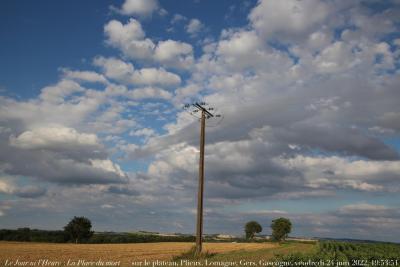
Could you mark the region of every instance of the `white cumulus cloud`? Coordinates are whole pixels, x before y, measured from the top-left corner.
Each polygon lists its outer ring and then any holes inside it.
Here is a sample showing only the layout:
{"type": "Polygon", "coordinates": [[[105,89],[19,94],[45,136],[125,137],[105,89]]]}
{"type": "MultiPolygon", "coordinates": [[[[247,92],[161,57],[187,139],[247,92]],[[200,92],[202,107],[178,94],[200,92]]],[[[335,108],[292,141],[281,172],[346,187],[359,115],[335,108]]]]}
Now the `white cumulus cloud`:
{"type": "Polygon", "coordinates": [[[64,78],[69,79],[75,80],[77,81],[88,82],[97,83],[95,82],[103,83],[107,84],[107,80],[104,76],[93,71],[74,71],[67,69],[62,69],[63,74],[64,78]]]}
{"type": "Polygon", "coordinates": [[[30,130],[23,133],[16,137],[11,136],[10,141],[11,145],[24,149],[39,149],[56,148],[72,146],[76,145],[93,146],[98,146],[99,144],[97,136],[93,134],[79,133],[74,129],[61,126],[52,126],[54,127],[39,128],[30,130]]]}
{"type": "Polygon", "coordinates": [[[148,16],[150,15],[159,8],[159,4],[157,0],[125,0],[119,12],[125,15],[131,15],[148,16]]]}
{"type": "Polygon", "coordinates": [[[150,85],[162,85],[166,86],[177,85],[181,83],[181,78],[177,74],[167,71],[163,67],[157,68],[149,68],[135,69],[133,65],[116,58],[111,58],[97,57],[94,61],[94,65],[101,67],[105,75],[109,78],[127,84],[150,85]]]}
{"type": "Polygon", "coordinates": [[[156,45],[150,38],[145,38],[145,34],[141,26],[140,22],[134,19],[130,19],[125,25],[116,20],[112,20],[104,26],[104,31],[107,38],[107,43],[112,46],[121,50],[123,54],[132,59],[138,59],[151,62],[158,62],[164,66],[185,69],[191,67],[194,61],[193,54],[193,49],[191,45],[187,43],[173,40],[159,41],[156,45]]]}
{"type": "Polygon", "coordinates": [[[181,80],[179,76],[173,73],[169,72],[162,68],[156,69],[158,68],[144,68],[134,72],[131,81],[136,84],[151,85],[157,84],[162,85],[176,85],[180,84],[181,80]]]}
{"type": "Polygon", "coordinates": [[[187,24],[185,28],[187,32],[188,33],[192,36],[194,36],[200,32],[204,27],[203,23],[198,19],[194,18],[195,19],[191,19],[188,24],[187,24]]]}
{"type": "Polygon", "coordinates": [[[300,36],[308,33],[318,26],[326,19],[329,14],[329,7],[326,2],[317,0],[305,0],[301,1],[293,0],[284,0],[278,1],[260,0],[257,6],[253,9],[249,15],[249,18],[254,28],[267,37],[272,37],[274,34],[286,36],[300,36]]]}
{"type": "Polygon", "coordinates": [[[140,88],[132,90],[129,92],[129,96],[133,98],[134,99],[147,99],[152,98],[167,99],[167,100],[172,98],[172,94],[169,92],[163,89],[154,87],[143,87],[145,88],[140,88]]]}

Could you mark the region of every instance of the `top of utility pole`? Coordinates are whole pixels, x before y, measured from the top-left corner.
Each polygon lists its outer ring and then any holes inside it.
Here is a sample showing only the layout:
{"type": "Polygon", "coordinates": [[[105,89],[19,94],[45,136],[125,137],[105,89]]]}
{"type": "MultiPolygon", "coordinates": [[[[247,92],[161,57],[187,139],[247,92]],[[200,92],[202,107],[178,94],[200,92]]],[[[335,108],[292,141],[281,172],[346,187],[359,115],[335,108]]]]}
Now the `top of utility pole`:
{"type": "Polygon", "coordinates": [[[203,111],[205,114],[205,118],[208,119],[214,118],[215,119],[222,119],[222,115],[220,114],[215,114],[215,109],[214,107],[210,107],[208,103],[204,102],[195,102],[193,103],[184,105],[183,108],[186,111],[191,115],[197,118],[197,119],[201,119],[200,115],[203,111]]]}

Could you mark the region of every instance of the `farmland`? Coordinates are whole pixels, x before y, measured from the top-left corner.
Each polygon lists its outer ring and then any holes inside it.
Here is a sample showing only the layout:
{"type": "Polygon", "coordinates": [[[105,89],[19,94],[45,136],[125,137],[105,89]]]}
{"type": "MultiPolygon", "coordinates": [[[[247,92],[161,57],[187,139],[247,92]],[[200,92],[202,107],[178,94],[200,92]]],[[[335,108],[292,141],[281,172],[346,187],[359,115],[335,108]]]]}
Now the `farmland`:
{"type": "Polygon", "coordinates": [[[204,250],[209,252],[207,256],[199,259],[181,257],[183,252],[187,252],[194,244],[189,242],[139,243],[123,244],[65,244],[22,242],[0,242],[0,267],[12,262],[9,266],[29,266],[25,263],[37,262],[34,266],[145,266],[153,267],[164,266],[222,266],[226,267],[231,266],[351,266],[400,266],[400,245],[388,243],[361,243],[326,241],[319,242],[290,242],[274,243],[270,242],[258,243],[204,243],[204,250]],[[95,264],[102,261],[103,265],[95,264]],[[17,259],[20,264],[14,264],[17,259]],[[146,260],[148,265],[143,264],[146,260]]]}
{"type": "Polygon", "coordinates": [[[296,266],[309,266],[305,263],[309,262],[320,263],[319,265],[332,266],[400,266],[400,245],[391,243],[356,243],[331,241],[329,242],[320,242],[317,247],[316,251],[309,253],[292,253],[278,256],[277,260],[294,264],[297,263],[296,266]],[[298,264],[302,262],[305,264],[298,264]]]}
{"type": "MultiPolygon", "coordinates": [[[[120,261],[122,266],[131,266],[131,261],[154,260],[164,260],[169,261],[174,257],[190,249],[194,243],[182,242],[154,243],[118,244],[60,244],[44,243],[22,242],[0,242],[0,264],[4,264],[6,260],[14,260],[18,259],[22,261],[36,262],[42,259],[46,259],[50,261],[60,261],[64,263],[68,262],[68,260],[76,262],[80,260],[92,261],[96,261],[100,259],[106,261],[110,260],[115,261],[120,261]]],[[[273,249],[279,245],[271,243],[205,243],[204,249],[212,253],[223,253],[240,250],[245,251],[250,251],[264,249],[273,249]]]]}

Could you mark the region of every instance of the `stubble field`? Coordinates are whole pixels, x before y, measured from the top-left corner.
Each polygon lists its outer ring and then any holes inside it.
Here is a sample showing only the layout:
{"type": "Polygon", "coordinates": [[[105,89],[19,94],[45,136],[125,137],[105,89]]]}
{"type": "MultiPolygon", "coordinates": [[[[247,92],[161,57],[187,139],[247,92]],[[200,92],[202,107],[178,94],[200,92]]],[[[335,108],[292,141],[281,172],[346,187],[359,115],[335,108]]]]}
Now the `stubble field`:
{"type": "MultiPolygon", "coordinates": [[[[122,266],[132,266],[132,262],[137,261],[170,260],[174,257],[190,249],[195,244],[182,242],[147,243],[125,244],[64,244],[42,243],[18,242],[0,242],[0,265],[7,262],[19,260],[19,262],[25,261],[30,262],[37,262],[44,259],[49,261],[72,262],[76,262],[80,260],[91,261],[96,261],[100,260],[105,261],[120,261],[122,266]]],[[[269,243],[204,243],[204,250],[213,253],[223,253],[235,251],[251,251],[265,249],[271,249],[277,247],[277,244],[269,243]]]]}

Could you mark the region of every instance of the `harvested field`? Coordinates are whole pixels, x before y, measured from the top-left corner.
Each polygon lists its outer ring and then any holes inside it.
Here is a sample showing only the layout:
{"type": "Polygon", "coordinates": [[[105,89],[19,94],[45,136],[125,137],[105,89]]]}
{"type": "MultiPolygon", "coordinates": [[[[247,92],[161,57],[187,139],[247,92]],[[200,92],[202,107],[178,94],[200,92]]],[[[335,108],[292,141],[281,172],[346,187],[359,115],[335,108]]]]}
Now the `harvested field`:
{"type": "MultiPolygon", "coordinates": [[[[68,262],[81,260],[90,261],[97,261],[101,259],[103,261],[120,261],[122,266],[131,266],[132,261],[153,260],[171,260],[173,256],[178,255],[190,249],[195,243],[174,242],[152,243],[118,244],[64,244],[42,243],[18,242],[0,242],[0,267],[7,261],[5,260],[37,262],[41,259],[46,259],[50,261],[55,261],[62,262],[62,266],[68,262]]],[[[272,248],[278,246],[277,244],[267,243],[204,243],[204,251],[219,253],[241,250],[254,250],[272,248]]]]}

